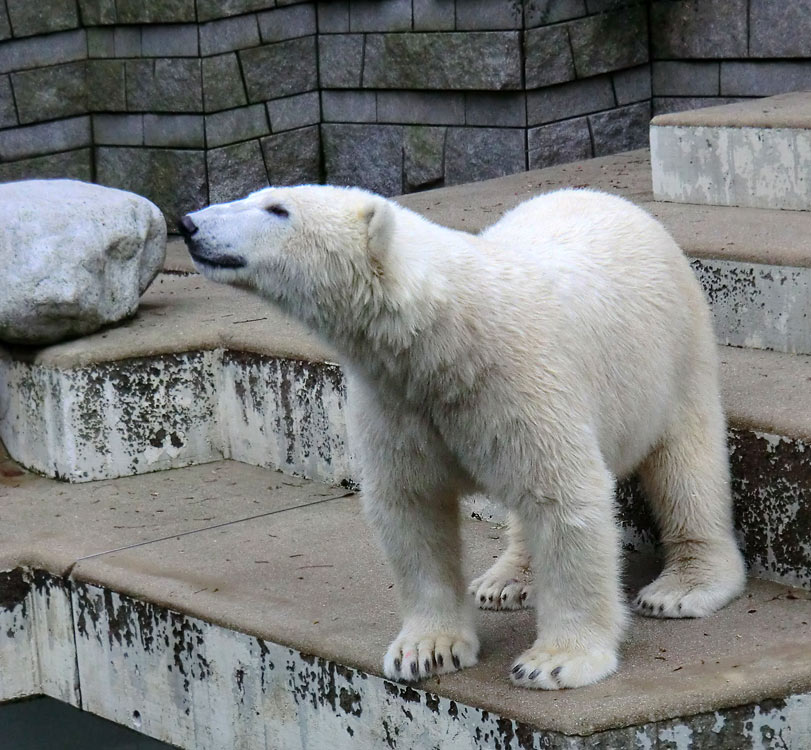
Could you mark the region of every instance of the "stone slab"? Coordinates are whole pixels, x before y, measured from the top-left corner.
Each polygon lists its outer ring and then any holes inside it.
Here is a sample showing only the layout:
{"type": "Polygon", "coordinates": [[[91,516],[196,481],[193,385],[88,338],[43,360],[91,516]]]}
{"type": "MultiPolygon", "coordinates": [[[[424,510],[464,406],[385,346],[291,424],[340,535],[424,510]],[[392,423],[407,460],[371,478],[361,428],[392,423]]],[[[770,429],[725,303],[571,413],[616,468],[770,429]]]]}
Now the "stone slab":
{"type": "Polygon", "coordinates": [[[650,135],[654,195],[656,199],[687,203],[779,209],[811,210],[811,128],[760,127],[678,126],[656,124],[651,126],[650,135]]]}
{"type": "MultiPolygon", "coordinates": [[[[811,92],[792,92],[762,99],[751,100],[711,107],[707,107],[697,110],[672,113],[655,117],[651,124],[658,127],[671,126],[717,128],[800,129],[811,129],[811,92]]],[[[654,70],[660,69],[658,63],[654,70]]]]}
{"type": "MultiPolygon", "coordinates": [[[[354,668],[370,675],[380,675],[381,655],[400,626],[392,577],[363,522],[358,500],[349,497],[225,527],[81,561],[72,569],[75,581],[112,589],[156,605],[354,668]]],[[[753,580],[745,596],[709,619],[660,621],[635,616],[623,650],[620,673],[600,684],[576,690],[553,692],[516,690],[507,679],[511,659],[533,641],[534,617],[532,611],[477,613],[483,656],[477,667],[420,684],[419,689],[545,730],[579,735],[749,703],[811,689],[811,603],[807,593],[753,580]]],[[[463,522],[467,575],[484,569],[503,548],[504,538],[500,528],[469,519],[463,522]]],[[[656,562],[640,557],[629,580],[631,590],[654,574],[656,562]]]]}

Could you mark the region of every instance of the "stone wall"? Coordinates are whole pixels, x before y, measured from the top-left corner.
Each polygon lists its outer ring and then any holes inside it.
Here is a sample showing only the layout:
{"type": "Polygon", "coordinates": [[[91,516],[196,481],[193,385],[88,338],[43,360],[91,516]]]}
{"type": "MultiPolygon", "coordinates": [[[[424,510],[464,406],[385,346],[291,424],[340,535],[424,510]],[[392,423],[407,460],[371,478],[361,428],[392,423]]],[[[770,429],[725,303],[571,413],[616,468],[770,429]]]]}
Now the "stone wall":
{"type": "Polygon", "coordinates": [[[70,176],[134,190],[156,201],[172,223],[181,213],[206,203],[231,199],[264,185],[322,180],[363,185],[388,195],[490,177],[646,145],[650,113],[810,86],[811,0],[712,0],[256,0],[6,0],[0,3],[0,180],[39,176],[70,176]]]}
{"type": "Polygon", "coordinates": [[[652,74],[652,102],[654,114],[690,109],[811,88],[811,0],[711,0],[652,0],[650,8],[652,74]]]}

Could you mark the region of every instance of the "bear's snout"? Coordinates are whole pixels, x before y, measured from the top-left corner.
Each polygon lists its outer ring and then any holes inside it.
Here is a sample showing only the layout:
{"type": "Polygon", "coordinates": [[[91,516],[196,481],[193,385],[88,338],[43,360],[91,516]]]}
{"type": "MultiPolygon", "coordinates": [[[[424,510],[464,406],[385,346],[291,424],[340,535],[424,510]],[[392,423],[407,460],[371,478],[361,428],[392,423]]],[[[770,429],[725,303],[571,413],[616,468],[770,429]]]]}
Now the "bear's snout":
{"type": "Polygon", "coordinates": [[[179,229],[184,238],[188,238],[195,234],[198,230],[197,226],[188,214],[183,216],[179,223],[179,229]]]}

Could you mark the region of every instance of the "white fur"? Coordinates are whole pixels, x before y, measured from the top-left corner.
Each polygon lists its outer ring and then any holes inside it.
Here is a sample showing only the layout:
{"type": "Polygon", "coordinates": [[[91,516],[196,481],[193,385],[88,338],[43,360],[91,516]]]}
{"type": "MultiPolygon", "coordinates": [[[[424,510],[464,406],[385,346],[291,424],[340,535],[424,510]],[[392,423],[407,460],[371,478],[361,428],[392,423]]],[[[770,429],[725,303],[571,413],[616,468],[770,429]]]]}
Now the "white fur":
{"type": "Polygon", "coordinates": [[[666,554],[666,569],[635,601],[642,613],[670,617],[707,615],[741,592],[744,581],[743,561],[733,540],[724,421],[720,405],[716,355],[706,302],[686,260],[668,233],[648,214],[623,199],[587,190],[565,190],[527,200],[478,237],[441,227],[389,201],[357,189],[305,186],[262,190],[239,202],[211,207],[190,216],[199,228],[191,242],[197,257],[241,256],[246,265],[237,269],[200,268],[213,279],[249,287],[315,329],[344,355],[351,434],[361,465],[367,515],[395,572],[405,621],[383,662],[388,678],[416,679],[476,663],[478,643],[460,566],[458,500],[461,494],[481,490],[504,503],[511,515],[510,548],[470,589],[484,606],[522,607],[521,593],[533,594],[539,625],[535,644],[517,659],[511,675],[515,684],[543,688],[576,687],[594,682],[613,672],[627,616],[620,588],[620,547],[613,506],[615,480],[639,469],[658,521],[666,554]],[[290,215],[282,218],[264,209],[281,205],[290,215]],[[526,576],[531,559],[535,584],[526,576]]]}

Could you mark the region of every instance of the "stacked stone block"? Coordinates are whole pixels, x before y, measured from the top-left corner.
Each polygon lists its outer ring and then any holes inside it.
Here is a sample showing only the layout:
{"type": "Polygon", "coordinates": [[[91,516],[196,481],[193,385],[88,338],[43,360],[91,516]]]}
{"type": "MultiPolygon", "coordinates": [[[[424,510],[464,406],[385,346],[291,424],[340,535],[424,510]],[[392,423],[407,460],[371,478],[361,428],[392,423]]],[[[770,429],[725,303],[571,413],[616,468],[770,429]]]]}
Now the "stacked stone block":
{"type": "Polygon", "coordinates": [[[318,38],[325,175],[330,182],[364,184],[387,195],[493,177],[533,168],[646,145],[650,108],[647,13],[644,3],[573,0],[536,1],[494,0],[330,0],[318,4],[318,38]]]}
{"type": "Polygon", "coordinates": [[[651,0],[652,102],[654,114],[675,112],[811,88],[811,0],[792,0],[788,3],[769,0],[651,0]]]}
{"type": "Polygon", "coordinates": [[[242,1],[166,0],[147,3],[125,0],[49,0],[38,4],[13,0],[0,9],[0,45],[0,179],[67,176],[132,190],[152,199],[166,212],[170,222],[186,211],[213,201],[229,200],[266,185],[321,180],[315,5],[311,3],[283,3],[242,1]]]}

